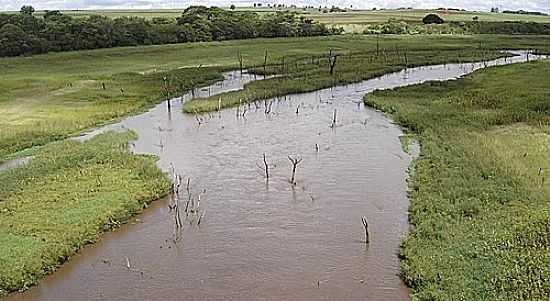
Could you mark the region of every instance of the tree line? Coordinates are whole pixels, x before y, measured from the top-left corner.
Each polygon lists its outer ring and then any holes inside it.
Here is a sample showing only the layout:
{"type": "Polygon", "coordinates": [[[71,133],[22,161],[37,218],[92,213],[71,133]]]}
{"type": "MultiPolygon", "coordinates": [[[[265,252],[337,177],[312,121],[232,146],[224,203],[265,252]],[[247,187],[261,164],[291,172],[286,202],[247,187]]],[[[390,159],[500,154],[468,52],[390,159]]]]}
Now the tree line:
{"type": "Polygon", "coordinates": [[[414,23],[408,23],[399,19],[391,18],[387,21],[383,23],[368,26],[364,31],[365,34],[511,34],[527,34],[550,35],[550,23],[527,22],[521,21],[503,21],[495,22],[479,21],[459,22],[455,21],[447,22],[437,15],[433,14],[429,14],[422,19],[422,24],[414,23]]]}
{"type": "Polygon", "coordinates": [[[34,9],[30,6],[23,6],[18,14],[0,14],[0,56],[13,56],[44,53],[52,51],[64,51],[129,46],[227,40],[263,37],[289,37],[329,35],[342,33],[342,29],[331,28],[292,12],[278,12],[260,15],[254,12],[230,11],[215,7],[193,6],[184,10],[181,16],[175,19],[157,17],[150,20],[140,17],[126,17],[109,18],[104,16],[94,15],[82,18],[68,16],[59,11],[46,11],[41,18],[34,15],[34,9]]]}

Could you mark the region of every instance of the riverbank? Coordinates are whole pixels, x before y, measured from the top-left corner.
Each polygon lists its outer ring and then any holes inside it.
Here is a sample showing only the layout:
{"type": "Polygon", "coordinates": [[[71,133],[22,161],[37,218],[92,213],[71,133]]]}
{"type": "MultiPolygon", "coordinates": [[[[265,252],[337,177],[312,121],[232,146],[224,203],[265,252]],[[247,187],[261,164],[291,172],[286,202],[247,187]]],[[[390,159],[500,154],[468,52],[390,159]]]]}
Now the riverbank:
{"type": "Polygon", "coordinates": [[[28,148],[39,146],[77,134],[85,130],[144,110],[166,98],[162,83],[165,76],[169,82],[169,95],[174,97],[186,90],[208,84],[221,78],[221,71],[238,68],[238,54],[242,54],[244,67],[259,66],[263,64],[266,49],[268,53],[268,64],[280,63],[285,56],[288,62],[299,57],[308,58],[312,56],[327,56],[330,49],[339,54],[372,51],[378,49],[392,51],[396,49],[412,51],[425,49],[438,50],[460,49],[465,51],[479,49],[535,49],[548,50],[549,40],[548,36],[502,36],[498,35],[448,36],[407,36],[388,35],[379,37],[356,35],[310,38],[265,39],[119,48],[46,54],[29,57],[1,58],[0,64],[4,77],[0,84],[0,114],[5,117],[0,122],[0,161],[28,148]]]}
{"type": "Polygon", "coordinates": [[[55,270],[70,256],[87,244],[95,242],[103,232],[117,227],[133,215],[145,208],[150,201],[157,199],[168,192],[170,188],[170,181],[156,166],[154,157],[131,154],[127,149],[128,142],[137,136],[130,132],[116,134],[111,132],[103,134],[83,143],[70,140],[51,144],[38,151],[30,162],[21,167],[6,171],[0,172],[0,241],[0,297],[14,291],[27,289],[41,278],[55,270]]]}
{"type": "Polygon", "coordinates": [[[378,91],[365,97],[365,103],[388,113],[398,123],[417,136],[422,146],[422,155],[414,164],[415,170],[410,185],[410,217],[412,225],[411,232],[402,247],[402,277],[413,290],[413,296],[419,300],[547,300],[550,296],[550,208],[548,204],[550,188],[546,179],[549,165],[550,125],[548,86],[549,61],[542,61],[488,69],[459,80],[446,82],[434,82],[387,91],[378,91]]]}
{"type": "Polygon", "coordinates": [[[257,68],[250,71],[270,75],[278,75],[278,76],[246,84],[243,90],[233,91],[214,96],[194,99],[185,103],[183,109],[187,113],[203,113],[234,106],[247,105],[256,101],[293,94],[309,92],[331,87],[355,83],[410,68],[448,63],[460,63],[492,60],[499,57],[509,55],[495,50],[474,49],[466,50],[462,49],[436,50],[409,49],[397,47],[393,49],[385,49],[378,51],[351,53],[343,53],[331,52],[321,56],[307,57],[290,61],[280,61],[278,65],[257,68]]]}

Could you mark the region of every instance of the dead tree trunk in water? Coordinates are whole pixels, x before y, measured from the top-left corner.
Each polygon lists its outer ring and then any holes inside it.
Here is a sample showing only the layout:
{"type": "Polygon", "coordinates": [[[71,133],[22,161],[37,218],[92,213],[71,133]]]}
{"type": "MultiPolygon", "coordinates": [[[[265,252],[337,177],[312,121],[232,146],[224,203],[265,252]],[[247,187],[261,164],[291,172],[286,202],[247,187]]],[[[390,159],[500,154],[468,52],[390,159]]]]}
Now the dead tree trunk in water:
{"type": "Polygon", "coordinates": [[[173,194],[175,214],[175,219],[176,227],[179,228],[183,227],[183,225],[181,221],[179,203],[179,189],[181,185],[181,177],[179,177],[176,173],[175,168],[173,168],[173,194]]]}
{"type": "Polygon", "coordinates": [[[368,244],[369,244],[369,238],[368,223],[366,217],[363,216],[362,218],[362,222],[365,230],[365,243],[368,244]]]}
{"type": "Polygon", "coordinates": [[[266,155],[264,152],[263,156],[263,160],[265,168],[266,179],[269,179],[269,167],[266,159],[266,155]]]}
{"type": "Polygon", "coordinates": [[[169,91],[167,79],[167,77],[163,77],[163,83],[164,93],[166,97],[167,106],[168,110],[168,112],[171,112],[171,107],[169,91]]]}
{"type": "Polygon", "coordinates": [[[333,75],[334,73],[334,68],[335,68],[338,56],[339,55],[336,55],[329,58],[330,62],[330,75],[333,75]]]}
{"type": "Polygon", "coordinates": [[[293,158],[289,156],[288,157],[288,158],[291,162],[293,166],[292,170],[291,181],[290,179],[291,184],[296,185],[295,179],[295,175],[297,167],[298,164],[302,162],[302,158],[293,158]]]}
{"type": "Polygon", "coordinates": [[[335,109],[333,114],[333,118],[331,126],[330,126],[331,128],[335,128],[337,120],[337,109],[335,109]]]}

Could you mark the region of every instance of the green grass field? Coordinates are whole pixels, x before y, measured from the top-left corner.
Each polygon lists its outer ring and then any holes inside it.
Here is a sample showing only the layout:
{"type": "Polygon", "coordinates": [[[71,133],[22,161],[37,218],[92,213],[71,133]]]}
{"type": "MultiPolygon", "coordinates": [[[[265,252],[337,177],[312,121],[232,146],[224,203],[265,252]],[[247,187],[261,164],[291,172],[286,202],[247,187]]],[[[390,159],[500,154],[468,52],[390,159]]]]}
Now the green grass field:
{"type": "MultiPolygon", "coordinates": [[[[407,52],[410,65],[481,59],[495,56],[494,50],[536,48],[550,53],[550,36],[446,36],[442,35],[380,36],[347,35],[310,38],[263,39],[92,50],[0,59],[3,76],[0,88],[0,160],[31,152],[35,156],[28,165],[0,174],[0,295],[15,290],[24,289],[55,268],[83,245],[97,239],[101,232],[119,224],[170,188],[166,178],[155,165],[153,158],[133,155],[126,150],[126,143],[134,134],[106,134],[84,143],[71,141],[55,142],[88,129],[143,110],[162,100],[162,85],[164,76],[169,80],[171,97],[192,88],[220,80],[222,71],[237,68],[237,53],[242,53],[246,67],[261,66],[267,49],[269,72],[278,73],[283,56],[286,63],[285,78],[252,83],[244,91],[227,94],[223,105],[234,105],[244,92],[261,91],[247,100],[257,99],[267,84],[275,95],[321,88],[330,85],[359,80],[404,67],[403,52],[407,52]],[[326,60],[329,50],[346,56],[341,57],[334,76],[330,77],[326,60]],[[312,57],[319,57],[324,67],[308,63],[312,57]],[[372,57],[379,42],[380,56],[372,57]],[[302,66],[293,70],[297,60],[302,66]]],[[[496,73],[495,77],[507,80],[493,87],[491,76],[485,80],[452,82],[431,94],[423,92],[409,104],[401,99],[392,104],[397,120],[424,135],[418,128],[439,125],[442,117],[454,125],[464,121],[455,106],[461,105],[468,109],[467,120],[476,121],[452,137],[453,144],[440,144],[440,140],[421,139],[425,152],[451,152],[454,164],[464,163],[465,168],[490,167],[498,157],[507,162],[504,171],[526,173],[536,180],[531,167],[521,171],[524,166],[546,164],[544,141],[531,139],[541,137],[548,127],[543,112],[547,112],[547,90],[542,88],[547,81],[547,65],[536,63],[513,67],[506,74],[496,73]],[[504,144],[528,148],[528,156],[520,157],[514,152],[497,152],[504,144]],[[482,91],[495,91],[502,98],[464,94],[466,90],[475,88],[482,91]],[[440,93],[450,93],[437,107],[426,108],[440,93]],[[398,113],[416,109],[414,123],[398,113]],[[451,148],[471,138],[475,140],[458,150],[451,148]],[[523,120],[525,125],[517,129],[507,125],[523,120]],[[516,96],[529,99],[523,106],[515,102],[516,96]],[[470,149],[479,145],[483,146],[481,154],[470,149]],[[459,103],[463,97],[473,105],[459,103]],[[495,103],[503,107],[483,107],[495,103]],[[540,120],[546,126],[536,127],[540,120]]],[[[548,189],[531,195],[534,184],[514,178],[494,178],[498,169],[485,171],[480,174],[495,183],[462,176],[460,185],[488,183],[487,187],[471,186],[485,198],[475,201],[475,194],[467,194],[474,201],[453,203],[434,190],[454,183],[451,176],[460,169],[449,168],[445,181],[430,182],[430,162],[418,161],[418,175],[414,183],[429,192],[430,200],[413,193],[413,221],[416,227],[404,248],[404,275],[418,296],[456,296],[457,290],[468,289],[467,296],[475,296],[480,288],[509,285],[505,277],[525,277],[518,269],[518,275],[509,275],[509,260],[517,260],[516,253],[495,265],[495,272],[476,282],[446,267],[461,268],[460,261],[443,257],[453,245],[452,239],[433,242],[433,236],[469,238],[467,230],[474,229],[472,241],[480,244],[479,228],[468,228],[453,220],[459,227],[452,234],[436,232],[455,216],[453,209],[475,214],[487,211],[484,203],[498,193],[490,190],[503,187],[507,205],[513,204],[514,197],[529,195],[530,204],[540,204],[548,189]],[[444,265],[442,275],[455,286],[448,287],[436,281],[440,265],[444,265]],[[451,211],[441,218],[424,215],[439,209],[440,205],[451,211]],[[414,254],[418,249],[427,252],[420,255],[414,254]],[[435,263],[429,258],[443,258],[435,263]]],[[[489,242],[487,254],[502,256],[494,246],[512,238],[503,234],[489,242]]],[[[525,214],[516,224],[530,231],[545,231],[537,226],[530,227],[525,214]]],[[[541,222],[548,216],[518,205],[510,210],[526,210],[541,222]]],[[[493,210],[503,216],[498,220],[516,222],[509,212],[493,210]]],[[[490,215],[478,223],[491,230],[490,215]]],[[[545,264],[544,257],[524,264],[545,264]]],[[[191,104],[213,109],[207,101],[191,104]]],[[[455,252],[471,252],[467,243],[455,252]]],[[[519,293],[525,291],[523,284],[518,282],[519,293]]],[[[445,158],[441,157],[437,166],[444,166],[445,158]]],[[[377,93],[378,104],[386,104],[377,93]]],[[[480,78],[496,71],[475,75],[480,78]]],[[[438,133],[449,135],[442,127],[438,133]]],[[[512,288],[504,287],[503,292],[510,292],[512,288]]]]}
{"type": "Polygon", "coordinates": [[[135,139],[135,134],[129,133],[121,134],[107,133],[98,136],[87,142],[66,141],[49,145],[37,152],[31,162],[23,167],[0,173],[0,246],[0,297],[12,291],[25,289],[53,270],[84,245],[96,241],[101,233],[123,223],[132,215],[146,207],[147,203],[167,193],[171,186],[169,180],[156,166],[155,159],[151,157],[132,155],[127,151],[127,144],[130,139],[135,139]]]}
{"type": "Polygon", "coordinates": [[[544,61],[494,68],[455,81],[430,83],[387,91],[379,91],[364,98],[367,104],[389,113],[395,121],[417,136],[422,146],[422,156],[415,161],[410,188],[412,229],[402,248],[402,274],[407,284],[413,288],[413,300],[549,300],[550,294],[550,186],[547,180],[550,167],[550,96],[548,88],[550,61],[544,61]]]}
{"type": "Polygon", "coordinates": [[[404,9],[402,10],[353,11],[336,13],[326,13],[312,12],[309,16],[315,20],[328,25],[342,27],[348,33],[362,33],[370,25],[383,23],[391,19],[395,19],[410,24],[422,24],[422,18],[428,14],[433,13],[437,14],[442,17],[445,21],[465,22],[472,21],[475,16],[479,21],[486,22],[497,22],[516,21],[527,22],[550,23],[550,16],[524,15],[483,12],[461,11],[445,11],[412,9],[404,9]]]}
{"type": "Polygon", "coordinates": [[[352,24],[364,24],[383,23],[391,18],[401,20],[410,23],[421,23],[423,17],[431,13],[439,14],[444,20],[461,22],[472,21],[473,17],[477,16],[480,21],[493,22],[516,21],[550,23],[550,16],[524,15],[484,12],[462,11],[444,11],[430,10],[413,9],[409,10],[399,10],[355,11],[336,13],[311,13],[311,18],[327,24],[337,24],[341,25],[352,24]]]}
{"type": "MultiPolygon", "coordinates": [[[[220,78],[220,71],[237,67],[237,53],[241,51],[246,66],[263,64],[264,52],[268,49],[269,63],[280,62],[284,55],[287,59],[317,55],[327,55],[330,48],[339,53],[373,51],[376,47],[376,37],[356,35],[307,38],[265,39],[120,48],[47,54],[28,57],[0,58],[0,64],[4,77],[0,84],[0,114],[5,117],[0,120],[0,161],[22,150],[65,138],[89,128],[143,110],[162,99],[162,78],[166,76],[182,84],[182,89],[209,83],[220,78]],[[199,73],[196,68],[200,65],[204,66],[199,73]],[[106,83],[106,90],[102,89],[101,83],[106,83]]],[[[380,49],[437,49],[476,49],[481,44],[483,48],[536,48],[550,50],[550,37],[546,36],[381,36],[380,49]]]]}
{"type": "MultiPolygon", "coordinates": [[[[423,17],[430,13],[436,13],[443,17],[446,21],[471,21],[474,16],[478,17],[480,21],[496,22],[497,21],[518,21],[550,23],[550,16],[525,15],[468,11],[444,11],[420,9],[399,9],[373,10],[350,10],[346,12],[323,13],[317,9],[293,9],[291,8],[285,9],[238,7],[237,10],[248,11],[253,11],[261,14],[279,11],[284,11],[288,10],[297,12],[318,21],[328,24],[337,24],[341,25],[350,24],[365,24],[382,23],[392,18],[401,20],[412,23],[420,23],[423,17]]],[[[149,10],[131,9],[119,10],[66,10],[62,13],[77,17],[83,17],[91,15],[101,15],[110,17],[135,16],[151,19],[155,17],[175,18],[179,16],[184,9],[153,9],[149,10]]],[[[41,11],[37,11],[38,16],[44,13],[41,11]]]]}

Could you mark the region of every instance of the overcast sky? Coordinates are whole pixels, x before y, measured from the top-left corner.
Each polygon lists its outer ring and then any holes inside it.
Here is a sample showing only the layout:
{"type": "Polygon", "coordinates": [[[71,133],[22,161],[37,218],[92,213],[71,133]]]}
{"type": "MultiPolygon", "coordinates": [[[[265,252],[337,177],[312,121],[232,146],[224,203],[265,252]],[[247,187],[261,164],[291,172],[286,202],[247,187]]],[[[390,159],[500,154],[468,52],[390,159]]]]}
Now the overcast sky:
{"type": "Polygon", "coordinates": [[[520,9],[542,11],[550,13],[550,0],[286,0],[270,1],[258,0],[254,1],[242,0],[210,0],[206,1],[184,0],[68,0],[0,0],[0,10],[17,10],[23,5],[33,5],[37,10],[70,9],[131,9],[170,8],[181,8],[196,4],[223,6],[228,6],[232,4],[239,6],[248,6],[255,2],[270,3],[280,3],[302,5],[329,6],[336,5],[342,7],[348,7],[352,5],[357,8],[370,8],[374,7],[383,8],[411,7],[418,8],[432,8],[445,7],[464,8],[470,10],[488,10],[492,7],[496,6],[502,9],[508,9],[515,10],[520,9]]]}

